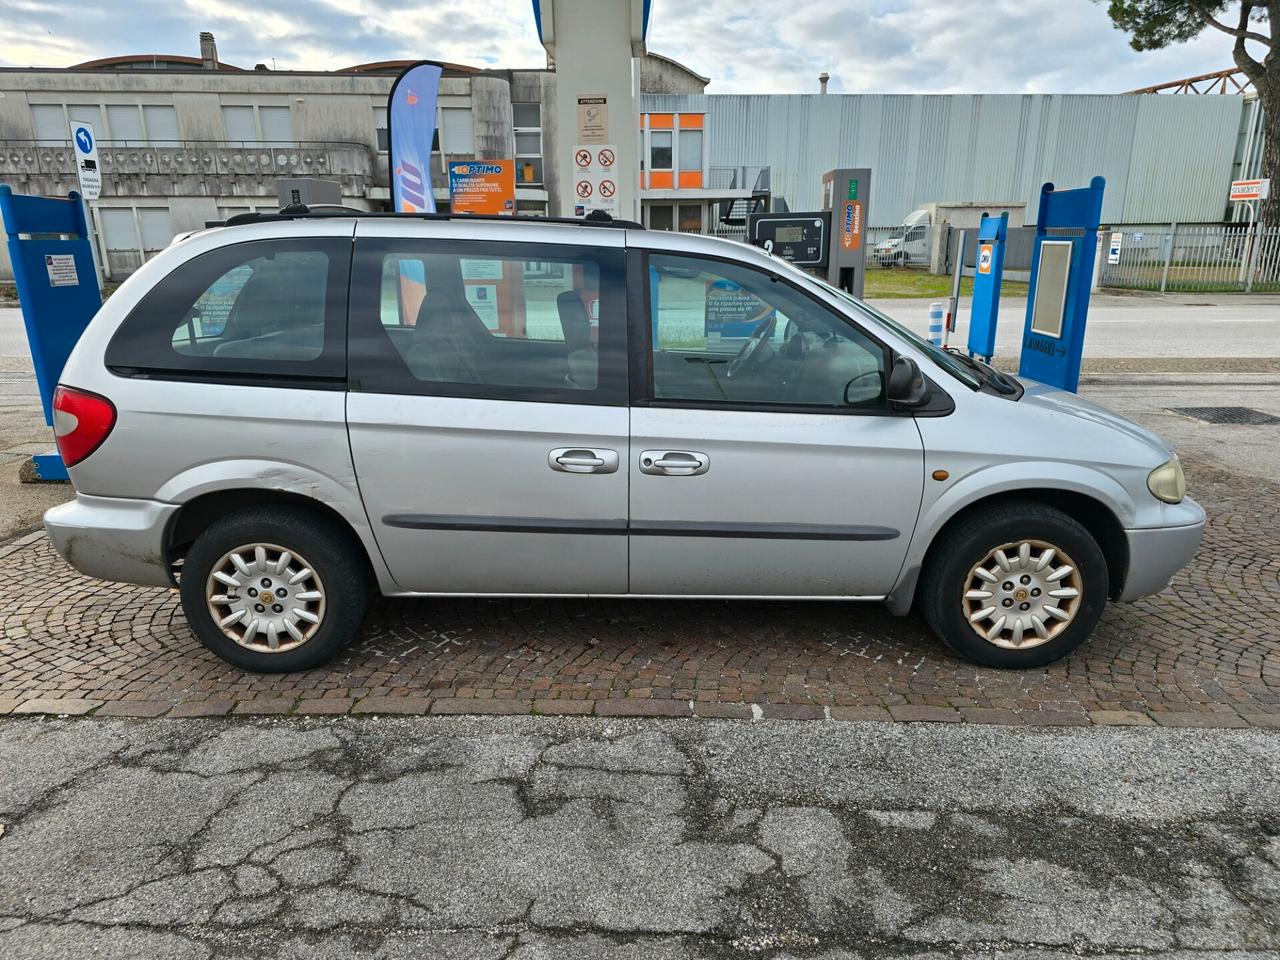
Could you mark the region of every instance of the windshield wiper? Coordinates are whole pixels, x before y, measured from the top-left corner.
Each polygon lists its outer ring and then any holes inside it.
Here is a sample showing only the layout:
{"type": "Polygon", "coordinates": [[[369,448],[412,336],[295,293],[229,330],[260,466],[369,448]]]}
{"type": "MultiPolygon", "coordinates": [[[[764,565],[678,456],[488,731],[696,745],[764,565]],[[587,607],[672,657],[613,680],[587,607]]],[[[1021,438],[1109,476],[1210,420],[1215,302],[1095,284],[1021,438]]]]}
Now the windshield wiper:
{"type": "Polygon", "coordinates": [[[949,354],[957,359],[976,372],[997,391],[1006,395],[1011,395],[1018,392],[1017,384],[1000,371],[969,356],[955,347],[949,346],[942,348],[949,354]]]}

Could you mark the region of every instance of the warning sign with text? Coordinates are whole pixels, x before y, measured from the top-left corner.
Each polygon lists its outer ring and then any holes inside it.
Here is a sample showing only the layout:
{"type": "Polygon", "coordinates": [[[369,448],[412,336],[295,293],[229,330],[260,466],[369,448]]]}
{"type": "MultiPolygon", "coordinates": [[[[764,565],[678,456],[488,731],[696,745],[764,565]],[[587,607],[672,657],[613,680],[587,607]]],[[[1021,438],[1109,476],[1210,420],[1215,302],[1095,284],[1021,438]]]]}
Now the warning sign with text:
{"type": "Polygon", "coordinates": [[[601,144],[608,140],[608,105],[606,96],[577,96],[577,139],[584,144],[601,144]]]}
{"type": "Polygon", "coordinates": [[[601,210],[615,217],[619,216],[617,161],[617,145],[602,145],[590,143],[580,143],[573,147],[574,167],[574,216],[584,217],[595,210],[601,210]]]}

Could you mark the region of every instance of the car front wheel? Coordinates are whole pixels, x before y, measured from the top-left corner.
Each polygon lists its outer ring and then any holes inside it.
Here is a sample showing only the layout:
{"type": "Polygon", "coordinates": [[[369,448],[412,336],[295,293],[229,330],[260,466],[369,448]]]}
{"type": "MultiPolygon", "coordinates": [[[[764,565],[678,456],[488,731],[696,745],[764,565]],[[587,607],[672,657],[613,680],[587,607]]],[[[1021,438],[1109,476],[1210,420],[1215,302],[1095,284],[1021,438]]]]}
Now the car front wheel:
{"type": "Polygon", "coordinates": [[[1029,668],[1043,665],[1064,657],[1087,639],[1104,610],[1109,579],[1105,557],[1096,541],[1082,525],[1062,511],[1036,502],[1003,504],[965,517],[948,529],[932,547],[921,584],[921,605],[927,621],[942,641],[956,653],[979,664],[1004,668],[1029,668]]]}
{"type": "Polygon", "coordinates": [[[216,655],[238,667],[257,672],[285,672],[309,669],[331,660],[356,634],[368,601],[368,582],[361,557],[350,535],[334,524],[305,510],[273,505],[240,510],[213,523],[195,540],[183,563],[179,589],[187,619],[200,641],[216,655]]]}

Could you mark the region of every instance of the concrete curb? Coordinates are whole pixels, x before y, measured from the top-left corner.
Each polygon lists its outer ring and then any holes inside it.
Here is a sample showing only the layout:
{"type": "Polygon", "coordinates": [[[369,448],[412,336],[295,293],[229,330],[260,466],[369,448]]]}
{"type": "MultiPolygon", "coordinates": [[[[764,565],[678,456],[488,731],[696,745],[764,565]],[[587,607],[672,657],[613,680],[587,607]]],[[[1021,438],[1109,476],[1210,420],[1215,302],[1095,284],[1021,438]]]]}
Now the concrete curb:
{"type": "Polygon", "coordinates": [[[303,698],[260,696],[236,701],[228,699],[200,701],[104,701],[69,698],[0,699],[0,716],[129,718],[133,719],[283,716],[313,717],[318,716],[593,716],[601,718],[687,718],[753,720],[763,719],[808,722],[961,723],[1023,727],[1102,726],[1280,730],[1280,712],[1241,714],[1219,710],[1196,712],[1096,710],[1086,712],[1002,709],[911,704],[883,706],[833,706],[810,703],[701,702],[663,699],[615,698],[596,700],[430,698],[373,696],[357,700],[339,697],[303,698]]]}

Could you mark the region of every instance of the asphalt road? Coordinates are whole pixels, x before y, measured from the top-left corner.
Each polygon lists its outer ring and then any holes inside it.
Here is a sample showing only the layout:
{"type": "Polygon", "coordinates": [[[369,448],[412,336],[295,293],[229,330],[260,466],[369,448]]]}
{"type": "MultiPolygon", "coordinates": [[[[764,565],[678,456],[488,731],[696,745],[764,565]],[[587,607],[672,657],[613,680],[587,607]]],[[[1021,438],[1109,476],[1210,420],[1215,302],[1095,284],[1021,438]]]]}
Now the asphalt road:
{"type": "Polygon", "coordinates": [[[4,721],[0,731],[0,955],[13,960],[86,956],[192,958],[432,957],[436,958],[931,957],[1066,958],[1080,955],[1241,960],[1277,956],[1280,935],[1280,736],[1265,732],[1132,729],[1024,730],[978,726],[501,718],[379,719],[328,721],[4,721]]]}
{"type": "MultiPolygon", "coordinates": [[[[1100,293],[1091,298],[1084,352],[1084,358],[1131,357],[1274,357],[1280,354],[1280,297],[1221,294],[1117,295],[1100,293]]],[[[1026,307],[1026,298],[1002,298],[996,342],[997,357],[1016,357],[1019,353],[1026,307]]],[[[927,336],[930,301],[912,299],[872,300],[872,306],[927,336]]],[[[958,326],[950,342],[959,346],[967,345],[969,306],[967,298],[960,303],[958,326]]]]}

